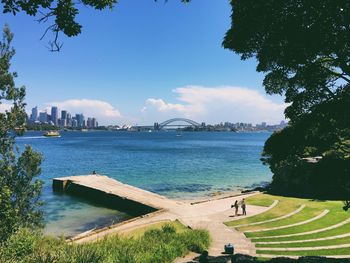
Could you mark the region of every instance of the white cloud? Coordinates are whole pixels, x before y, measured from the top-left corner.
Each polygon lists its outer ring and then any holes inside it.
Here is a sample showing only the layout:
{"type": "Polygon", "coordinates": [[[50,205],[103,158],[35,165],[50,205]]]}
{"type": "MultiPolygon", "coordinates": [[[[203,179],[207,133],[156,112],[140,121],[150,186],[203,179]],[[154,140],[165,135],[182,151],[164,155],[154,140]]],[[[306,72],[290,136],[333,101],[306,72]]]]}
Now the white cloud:
{"type": "Polygon", "coordinates": [[[109,103],[105,101],[98,100],[80,99],[70,99],[70,100],[51,102],[45,104],[49,107],[53,106],[57,106],[61,110],[66,110],[72,114],[83,113],[87,117],[96,117],[100,124],[111,124],[123,118],[121,114],[118,109],[117,109],[109,103]]]}
{"type": "Polygon", "coordinates": [[[177,100],[181,103],[169,103],[161,99],[150,98],[146,100],[145,105],[141,111],[146,122],[155,121],[163,121],[168,118],[179,117],[184,117],[192,119],[199,122],[204,121],[210,123],[215,123],[223,121],[259,123],[265,121],[272,124],[277,123],[284,119],[284,110],[288,104],[274,102],[265,95],[255,90],[246,88],[229,86],[215,87],[189,86],[174,89],[173,91],[177,96],[177,100]]]}
{"type": "Polygon", "coordinates": [[[11,104],[5,103],[1,103],[0,106],[0,113],[4,113],[5,111],[9,111],[13,105],[11,104]]]}

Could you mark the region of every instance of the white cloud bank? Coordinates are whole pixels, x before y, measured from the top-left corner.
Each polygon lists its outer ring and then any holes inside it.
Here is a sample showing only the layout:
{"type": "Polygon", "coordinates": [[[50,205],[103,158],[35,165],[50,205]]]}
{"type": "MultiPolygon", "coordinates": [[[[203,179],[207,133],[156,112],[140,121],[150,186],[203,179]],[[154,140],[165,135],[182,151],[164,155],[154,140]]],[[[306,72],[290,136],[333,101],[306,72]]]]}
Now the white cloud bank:
{"type": "Polygon", "coordinates": [[[9,111],[13,105],[14,104],[2,103],[0,105],[0,113],[5,113],[5,111],[9,111]]]}
{"type": "Polygon", "coordinates": [[[98,100],[80,99],[68,99],[70,100],[51,102],[45,104],[49,107],[53,106],[57,106],[61,110],[66,110],[72,114],[80,113],[84,114],[86,118],[89,117],[93,117],[97,118],[97,119],[100,124],[112,124],[118,121],[123,118],[121,114],[118,109],[117,109],[109,103],[105,101],[98,100]]]}
{"type": "Polygon", "coordinates": [[[265,121],[271,124],[279,123],[280,121],[285,119],[283,113],[288,104],[274,102],[266,96],[255,90],[246,88],[228,86],[216,87],[186,86],[172,90],[178,95],[177,100],[181,103],[168,103],[162,99],[150,98],[146,100],[145,105],[141,110],[145,122],[152,122],[156,121],[161,122],[167,119],[177,117],[184,117],[192,119],[199,122],[217,123],[222,121],[239,122],[249,122],[255,124],[265,121]]]}

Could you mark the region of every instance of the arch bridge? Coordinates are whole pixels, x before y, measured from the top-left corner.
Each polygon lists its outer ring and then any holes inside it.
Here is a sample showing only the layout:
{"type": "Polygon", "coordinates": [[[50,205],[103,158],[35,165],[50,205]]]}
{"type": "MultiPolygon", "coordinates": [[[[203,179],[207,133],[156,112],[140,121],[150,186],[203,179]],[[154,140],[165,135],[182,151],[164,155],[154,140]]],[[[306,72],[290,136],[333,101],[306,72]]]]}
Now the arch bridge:
{"type": "Polygon", "coordinates": [[[185,127],[189,126],[200,127],[201,125],[199,123],[189,119],[183,118],[173,118],[158,124],[156,125],[155,123],[155,128],[159,129],[163,129],[166,127],[172,126],[175,127],[185,127]],[[184,125],[178,124],[171,124],[175,122],[183,122],[188,123],[184,125]],[[189,124],[191,125],[188,125],[189,124]]]}

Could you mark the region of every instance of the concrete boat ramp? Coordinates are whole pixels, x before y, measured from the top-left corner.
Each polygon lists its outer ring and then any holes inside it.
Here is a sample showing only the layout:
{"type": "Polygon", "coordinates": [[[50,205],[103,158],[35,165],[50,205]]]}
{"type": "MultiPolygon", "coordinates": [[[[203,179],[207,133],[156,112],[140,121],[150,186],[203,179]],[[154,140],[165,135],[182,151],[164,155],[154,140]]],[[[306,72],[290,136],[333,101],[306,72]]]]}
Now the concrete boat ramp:
{"type": "MultiPolygon", "coordinates": [[[[124,211],[136,211],[136,217],[132,219],[106,228],[90,231],[77,236],[70,240],[77,243],[86,242],[90,242],[110,234],[122,234],[137,228],[149,225],[157,222],[178,220],[185,225],[191,228],[203,228],[209,231],[212,238],[212,244],[209,250],[209,254],[213,256],[222,256],[223,249],[225,244],[230,243],[234,244],[236,253],[255,255],[256,251],[254,245],[242,234],[233,229],[226,226],[223,222],[241,218],[242,217],[233,217],[234,210],[231,207],[235,200],[241,200],[242,195],[229,195],[194,203],[183,201],[172,200],[154,193],[147,191],[122,183],[103,175],[88,175],[84,176],[73,176],[53,179],[53,187],[55,191],[63,191],[85,197],[91,200],[96,199],[100,202],[124,211]]],[[[248,216],[252,216],[263,212],[271,208],[252,206],[247,205],[248,216]]],[[[256,194],[256,192],[243,195],[247,197],[256,194]]],[[[187,262],[187,259],[176,261],[177,262],[187,262]]]]}
{"type": "Polygon", "coordinates": [[[108,206],[115,206],[122,210],[132,211],[139,213],[144,213],[153,212],[157,210],[162,210],[181,203],[169,199],[157,194],[126,184],[120,182],[114,179],[101,175],[94,174],[92,175],[72,176],[68,177],[56,178],[53,179],[53,189],[56,191],[61,191],[77,195],[84,196],[88,199],[102,203],[108,206]]]}

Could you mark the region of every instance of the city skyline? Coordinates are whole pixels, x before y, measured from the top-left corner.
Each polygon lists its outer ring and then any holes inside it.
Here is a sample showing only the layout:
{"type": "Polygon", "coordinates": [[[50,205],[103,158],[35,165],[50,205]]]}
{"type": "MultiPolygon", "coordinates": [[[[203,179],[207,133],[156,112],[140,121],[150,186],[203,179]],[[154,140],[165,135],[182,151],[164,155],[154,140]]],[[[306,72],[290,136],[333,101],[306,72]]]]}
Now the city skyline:
{"type": "Polygon", "coordinates": [[[48,109],[42,110],[38,110],[38,105],[31,109],[31,114],[27,114],[27,122],[30,124],[47,124],[58,127],[82,128],[98,128],[98,123],[96,117],[89,117],[85,118],[84,114],[80,113],[76,113],[72,115],[71,113],[64,109],[60,110],[57,106],[52,106],[49,111],[48,109]],[[49,115],[48,110],[50,113],[49,115]]]}

